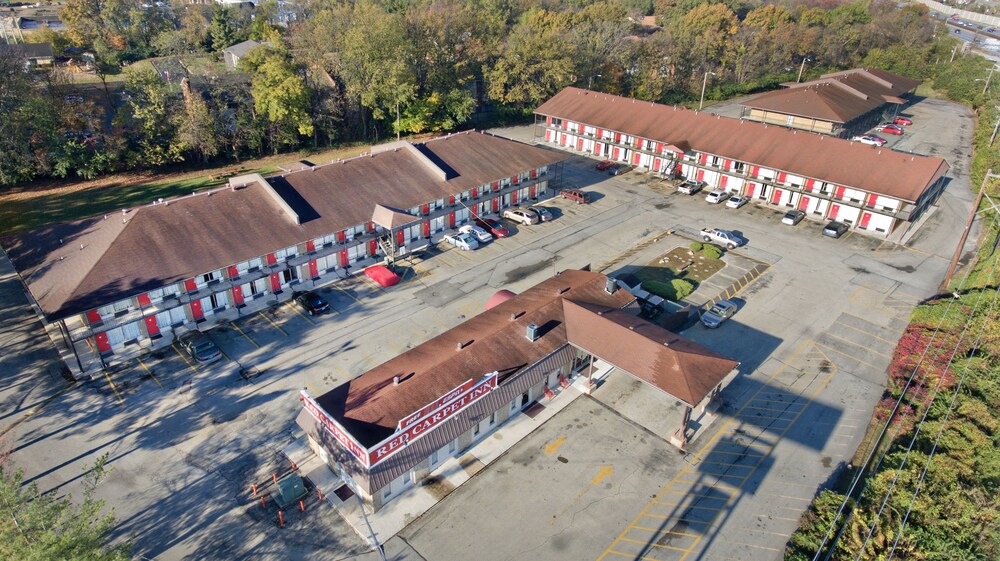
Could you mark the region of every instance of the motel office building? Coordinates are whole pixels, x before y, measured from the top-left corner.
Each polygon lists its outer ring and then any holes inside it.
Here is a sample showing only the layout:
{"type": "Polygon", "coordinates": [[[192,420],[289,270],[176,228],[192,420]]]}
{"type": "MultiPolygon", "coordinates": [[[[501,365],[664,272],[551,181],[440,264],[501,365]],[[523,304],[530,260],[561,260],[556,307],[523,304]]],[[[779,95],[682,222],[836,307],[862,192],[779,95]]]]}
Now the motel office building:
{"type": "Polygon", "coordinates": [[[185,332],[205,329],[291,298],[294,291],[303,291],[360,271],[363,267],[425,247],[445,231],[507,207],[550,196],[550,184],[559,174],[560,154],[478,132],[464,132],[413,145],[404,141],[375,147],[370,154],[318,166],[300,164],[292,171],[266,178],[256,174],[231,178],[225,188],[11,236],[1,242],[45,319],[57,324],[77,355],[79,369],[87,371],[142,349],[165,347],[185,332]],[[81,356],[97,356],[97,364],[84,365],[81,356]]]}
{"type": "Polygon", "coordinates": [[[303,409],[295,420],[307,435],[310,447],[359,498],[376,510],[433,475],[447,459],[460,455],[506,421],[543,399],[550,399],[577,374],[588,378],[596,361],[605,363],[664,392],[664,402],[681,404],[681,424],[672,435],[662,435],[680,448],[686,445],[692,411],[708,414],[720,401],[721,390],[736,375],[740,364],[639,317],[637,298],[600,273],[568,269],[516,295],[490,299],[486,311],[318,397],[301,394],[303,409]]]}
{"type": "Polygon", "coordinates": [[[872,235],[887,236],[899,227],[909,227],[936,201],[944,187],[948,165],[943,159],[902,153],[827,136],[719,116],[575,88],[566,88],[535,110],[535,137],[560,148],[630,165],[668,177],[681,177],[705,181],[709,187],[749,196],[756,203],[781,209],[800,209],[816,220],[838,220],[872,235]]]}

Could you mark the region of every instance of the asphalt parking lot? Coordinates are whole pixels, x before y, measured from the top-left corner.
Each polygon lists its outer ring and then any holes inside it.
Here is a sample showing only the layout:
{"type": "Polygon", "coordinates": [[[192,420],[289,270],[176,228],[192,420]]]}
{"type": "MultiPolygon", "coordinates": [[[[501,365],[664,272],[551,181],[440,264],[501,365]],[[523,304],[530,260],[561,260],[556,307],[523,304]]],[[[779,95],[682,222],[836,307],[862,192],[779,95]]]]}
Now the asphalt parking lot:
{"type": "MultiPolygon", "coordinates": [[[[633,172],[613,178],[593,170],[593,160],[574,157],[564,166],[566,183],[598,195],[590,205],[572,205],[558,199],[541,203],[557,211],[555,221],[516,228],[513,235],[466,253],[444,246],[403,261],[403,283],[383,290],[360,278],[322,291],[336,311],[313,318],[285,304],[209,332],[228,358],[199,366],[172,348],[70,391],[45,366],[55,359],[37,354],[20,356],[27,339],[10,338],[1,395],[19,424],[6,434],[27,477],[46,490],[79,492],[81,466],[107,451],[113,471],[99,492],[121,519],[120,535],[134,537],[136,553],[150,559],[285,559],[295,555],[317,559],[376,558],[331,509],[320,508],[285,530],[247,515],[244,498],[250,483],[270,469],[279,450],[301,435],[294,423],[299,389],[319,394],[477,314],[496,289],[522,290],[563,269],[586,266],[610,273],[645,262],[691,241],[668,230],[722,227],[741,231],[751,242],[740,254],[769,264],[767,272],[739,291],[740,312],[719,330],[692,325],[683,334],[740,361],[742,374],[724,394],[727,405],[711,428],[682,456],[666,443],[663,428],[642,426],[642,418],[609,413],[600,396],[574,403],[386,545],[388,551],[407,551],[427,559],[507,558],[520,551],[525,558],[564,559],[634,557],[673,559],[696,553],[703,559],[776,557],[809,499],[852,456],[881,390],[885,364],[913,304],[935,292],[973,198],[964,175],[968,154],[948,155],[968,144],[972,123],[965,109],[926,99],[904,113],[914,115],[913,131],[899,140],[947,157],[955,172],[943,200],[905,247],[856,234],[835,241],[820,236],[818,222],[783,227],[776,211],[751,207],[735,210],[654,188],[659,179],[633,172]],[[14,377],[22,372],[46,382],[24,394],[14,377]],[[617,449],[602,445],[617,435],[623,443],[617,449]],[[560,438],[566,438],[553,455],[544,450],[560,438]],[[240,374],[247,367],[258,374],[248,379],[240,374]]],[[[524,128],[500,132],[524,136],[524,128]]]]}

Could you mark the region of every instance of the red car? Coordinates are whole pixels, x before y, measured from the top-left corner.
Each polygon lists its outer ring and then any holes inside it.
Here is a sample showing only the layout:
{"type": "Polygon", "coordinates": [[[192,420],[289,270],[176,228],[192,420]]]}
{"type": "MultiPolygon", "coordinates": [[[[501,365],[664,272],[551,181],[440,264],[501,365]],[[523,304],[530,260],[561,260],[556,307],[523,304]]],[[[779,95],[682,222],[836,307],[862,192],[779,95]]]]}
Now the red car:
{"type": "Polygon", "coordinates": [[[507,229],[495,220],[486,218],[475,218],[475,224],[486,230],[498,238],[507,238],[510,234],[509,230],[507,229]]]}
{"type": "Polygon", "coordinates": [[[877,131],[882,132],[887,134],[896,135],[903,135],[903,129],[898,125],[890,123],[883,123],[874,129],[877,131]]]}
{"type": "Polygon", "coordinates": [[[898,116],[894,118],[893,123],[897,125],[908,126],[912,125],[912,120],[908,118],[902,116],[898,116]]]}
{"type": "Polygon", "coordinates": [[[603,160],[596,164],[595,168],[600,171],[605,171],[611,168],[615,164],[610,160],[603,160]]]}

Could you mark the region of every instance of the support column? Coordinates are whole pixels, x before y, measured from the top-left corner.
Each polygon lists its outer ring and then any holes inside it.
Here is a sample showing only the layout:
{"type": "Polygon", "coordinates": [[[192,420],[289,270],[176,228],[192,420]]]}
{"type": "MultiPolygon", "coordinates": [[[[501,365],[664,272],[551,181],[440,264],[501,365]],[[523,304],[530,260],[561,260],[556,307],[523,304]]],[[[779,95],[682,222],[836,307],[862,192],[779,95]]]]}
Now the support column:
{"type": "Polygon", "coordinates": [[[680,428],[670,437],[669,442],[682,450],[687,443],[687,438],[686,434],[691,416],[691,407],[686,405],[685,404],[680,428]]]}

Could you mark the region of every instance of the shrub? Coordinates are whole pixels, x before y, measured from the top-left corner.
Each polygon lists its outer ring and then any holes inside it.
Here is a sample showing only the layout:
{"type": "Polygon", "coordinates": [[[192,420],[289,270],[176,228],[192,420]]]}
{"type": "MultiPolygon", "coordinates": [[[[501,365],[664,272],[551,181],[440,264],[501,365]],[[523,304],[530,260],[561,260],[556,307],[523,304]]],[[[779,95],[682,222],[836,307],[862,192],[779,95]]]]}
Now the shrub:
{"type": "Polygon", "coordinates": [[[702,250],[704,246],[704,244],[700,242],[694,242],[690,244],[689,248],[693,251],[698,252],[702,250]]]}
{"type": "Polygon", "coordinates": [[[702,249],[701,252],[704,257],[711,260],[718,260],[722,254],[722,250],[718,247],[714,245],[710,244],[705,244],[702,249]]]}
{"type": "Polygon", "coordinates": [[[666,299],[676,301],[682,299],[693,292],[694,286],[692,282],[682,279],[673,279],[668,282],[656,281],[648,281],[642,283],[642,288],[651,293],[666,299]]]}

